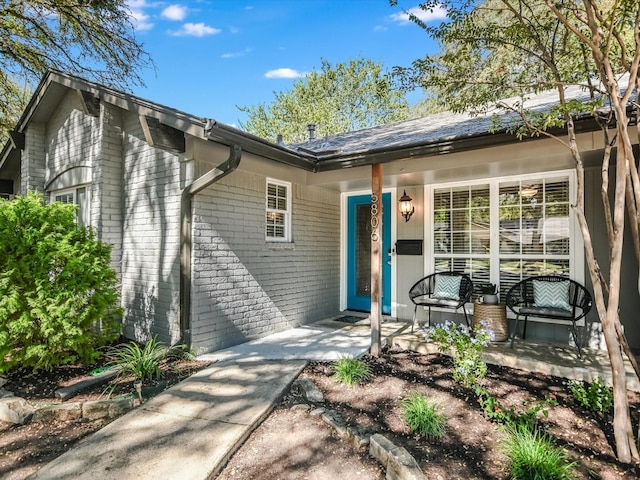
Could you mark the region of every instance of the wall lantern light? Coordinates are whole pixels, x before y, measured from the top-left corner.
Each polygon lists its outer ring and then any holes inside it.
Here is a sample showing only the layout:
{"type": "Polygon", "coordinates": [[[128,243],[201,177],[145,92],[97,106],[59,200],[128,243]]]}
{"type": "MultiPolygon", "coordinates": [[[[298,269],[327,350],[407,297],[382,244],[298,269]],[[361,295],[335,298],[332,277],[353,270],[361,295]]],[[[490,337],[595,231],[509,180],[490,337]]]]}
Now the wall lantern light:
{"type": "Polygon", "coordinates": [[[412,198],[406,194],[406,189],[399,201],[401,214],[405,219],[407,223],[415,211],[415,208],[412,203],[412,198]]]}

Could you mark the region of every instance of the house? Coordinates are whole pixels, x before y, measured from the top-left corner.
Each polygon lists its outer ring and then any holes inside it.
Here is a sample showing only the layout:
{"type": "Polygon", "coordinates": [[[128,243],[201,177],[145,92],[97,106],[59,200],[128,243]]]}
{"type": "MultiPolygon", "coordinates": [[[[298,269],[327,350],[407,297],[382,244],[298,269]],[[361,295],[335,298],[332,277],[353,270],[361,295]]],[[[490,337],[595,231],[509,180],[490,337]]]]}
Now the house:
{"type": "MultiPolygon", "coordinates": [[[[127,337],[144,340],[154,335],[166,342],[186,341],[198,352],[214,351],[277,331],[339,315],[346,310],[368,310],[370,302],[371,165],[383,164],[383,259],[382,314],[410,321],[414,312],[407,293],[413,282],[436,270],[466,270],[477,284],[488,281],[499,284],[502,296],[519,279],[545,270],[562,273],[589,286],[581,235],[570,209],[577,188],[574,166],[568,150],[546,137],[521,141],[506,132],[491,133],[490,118],[444,113],[286,146],[263,139],[210,119],[200,118],[66,74],[50,71],[42,80],[0,157],[0,193],[7,196],[40,189],[48,200],[79,204],[79,222],[93,226],[101,239],[113,245],[112,261],[120,280],[124,331],[127,337]],[[396,206],[403,194],[410,195],[415,212],[406,222],[396,206]]],[[[586,163],[586,208],[598,254],[607,254],[600,200],[601,133],[591,118],[577,120],[578,141],[586,163]]],[[[640,303],[636,287],[637,265],[630,247],[624,263],[620,315],[632,347],[640,349],[640,326],[633,322],[640,303]]],[[[542,321],[529,326],[528,338],[564,343],[571,342],[567,326],[542,321]]],[[[594,347],[603,345],[598,317],[594,307],[587,318],[584,341],[594,347]]],[[[549,107],[555,96],[542,94],[535,98],[537,108],[549,107]]]]}

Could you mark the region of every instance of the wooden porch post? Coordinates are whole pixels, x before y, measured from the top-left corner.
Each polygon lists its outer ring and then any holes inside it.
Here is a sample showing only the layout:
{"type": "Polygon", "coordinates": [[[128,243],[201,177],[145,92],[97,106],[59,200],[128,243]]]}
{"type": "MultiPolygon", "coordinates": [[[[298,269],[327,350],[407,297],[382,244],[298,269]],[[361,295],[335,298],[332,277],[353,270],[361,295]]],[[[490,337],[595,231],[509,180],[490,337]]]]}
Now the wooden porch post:
{"type": "Polygon", "coordinates": [[[381,253],[382,237],[382,164],[374,164],[372,167],[372,188],[371,211],[371,310],[370,318],[371,328],[371,344],[370,351],[371,355],[378,356],[380,352],[381,338],[380,326],[381,322],[381,265],[382,257],[381,253]]]}

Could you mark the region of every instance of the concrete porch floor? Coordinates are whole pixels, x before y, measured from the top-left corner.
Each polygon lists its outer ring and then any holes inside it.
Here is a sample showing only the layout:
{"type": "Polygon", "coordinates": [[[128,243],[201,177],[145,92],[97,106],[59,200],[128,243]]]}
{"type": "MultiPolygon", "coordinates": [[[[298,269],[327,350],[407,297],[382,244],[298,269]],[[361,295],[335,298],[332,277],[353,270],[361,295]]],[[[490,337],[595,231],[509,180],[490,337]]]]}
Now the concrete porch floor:
{"type": "MultiPolygon", "coordinates": [[[[544,375],[551,375],[570,379],[590,382],[597,378],[601,378],[611,385],[611,368],[606,350],[583,348],[583,359],[578,358],[577,348],[547,344],[533,343],[517,338],[512,349],[509,341],[491,343],[484,351],[485,362],[534,372],[544,375]]],[[[411,333],[411,323],[388,320],[382,322],[381,332],[384,344],[395,348],[423,353],[438,353],[438,348],[434,343],[426,342],[421,329],[411,333]]],[[[359,330],[363,333],[371,330],[367,318],[353,325],[346,325],[334,320],[327,320],[316,323],[317,326],[329,326],[352,331],[359,330]]],[[[640,392],[640,383],[629,361],[625,357],[625,368],[627,375],[627,385],[629,390],[640,392]]]]}

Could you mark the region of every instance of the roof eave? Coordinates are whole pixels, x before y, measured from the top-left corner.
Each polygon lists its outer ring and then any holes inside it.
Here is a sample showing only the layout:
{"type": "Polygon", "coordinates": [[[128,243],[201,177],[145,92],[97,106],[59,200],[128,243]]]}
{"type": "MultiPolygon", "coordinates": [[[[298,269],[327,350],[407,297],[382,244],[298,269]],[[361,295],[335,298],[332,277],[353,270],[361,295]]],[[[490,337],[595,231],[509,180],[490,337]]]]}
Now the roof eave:
{"type": "MultiPolygon", "coordinates": [[[[505,130],[493,133],[486,133],[465,137],[460,137],[445,139],[430,143],[418,143],[393,147],[388,146],[350,154],[332,153],[328,155],[318,155],[318,171],[322,172],[370,165],[378,163],[384,164],[403,159],[435,156],[470,151],[482,148],[526,142],[538,139],[538,137],[527,137],[520,139],[505,130]]],[[[600,126],[592,116],[576,119],[576,133],[600,130],[600,126]]],[[[549,132],[557,135],[567,132],[563,129],[557,129],[549,132]]]]}
{"type": "Polygon", "coordinates": [[[309,172],[317,172],[318,168],[316,156],[293,151],[286,147],[272,143],[262,138],[210,119],[205,127],[205,135],[209,140],[228,145],[234,144],[239,145],[247,152],[267,158],[274,161],[305,170],[309,172]]]}

